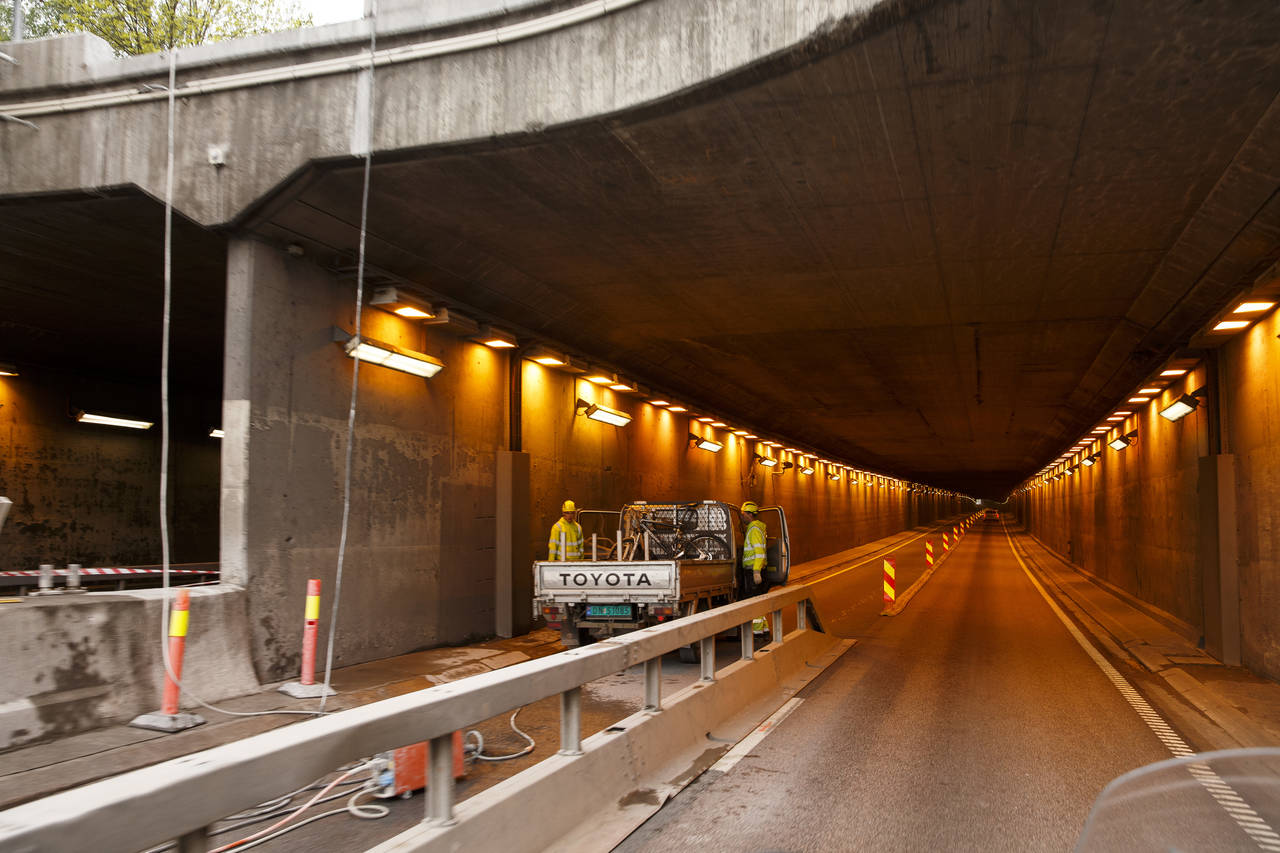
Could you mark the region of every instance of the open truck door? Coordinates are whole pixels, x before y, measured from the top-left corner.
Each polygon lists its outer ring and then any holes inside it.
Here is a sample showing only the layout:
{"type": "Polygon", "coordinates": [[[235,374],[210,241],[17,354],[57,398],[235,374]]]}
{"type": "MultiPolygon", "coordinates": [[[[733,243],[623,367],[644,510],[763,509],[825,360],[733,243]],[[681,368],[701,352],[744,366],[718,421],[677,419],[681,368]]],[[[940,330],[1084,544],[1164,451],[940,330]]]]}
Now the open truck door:
{"type": "Polygon", "coordinates": [[[765,523],[767,531],[766,566],[762,576],[770,586],[781,586],[786,584],[789,576],[790,560],[789,534],[784,509],[779,506],[761,507],[758,518],[765,523]]]}

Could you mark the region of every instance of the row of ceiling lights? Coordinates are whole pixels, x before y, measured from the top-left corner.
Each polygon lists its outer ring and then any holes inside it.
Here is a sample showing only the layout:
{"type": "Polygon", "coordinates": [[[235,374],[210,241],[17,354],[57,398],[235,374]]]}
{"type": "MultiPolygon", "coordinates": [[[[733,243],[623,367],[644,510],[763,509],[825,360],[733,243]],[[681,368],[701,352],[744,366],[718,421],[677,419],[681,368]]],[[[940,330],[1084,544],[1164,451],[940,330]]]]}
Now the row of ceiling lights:
{"type": "MultiPolygon", "coordinates": [[[[579,375],[587,382],[621,393],[645,395],[649,405],[677,414],[687,414],[692,421],[713,429],[725,429],[744,441],[757,440],[761,451],[753,454],[753,463],[782,472],[795,466],[801,475],[813,475],[818,464],[825,465],[828,479],[838,481],[847,476],[852,482],[860,482],[860,477],[873,486],[950,495],[955,493],[919,484],[908,483],[889,476],[860,470],[772,440],[763,439],[749,430],[730,427],[727,422],[709,415],[701,415],[676,402],[650,394],[637,383],[607,368],[586,363],[543,344],[535,344],[522,351],[523,357],[540,365],[579,375]],[[798,462],[782,461],[774,455],[783,451],[798,456],[798,462]]],[[[513,348],[518,345],[515,335],[490,325],[481,324],[417,298],[402,288],[384,287],[376,290],[369,303],[408,319],[451,326],[470,333],[470,339],[494,348],[513,348]]],[[[442,362],[425,355],[364,338],[348,341],[348,355],[398,369],[405,369],[404,359],[415,360],[408,371],[429,377],[443,367],[442,362]]],[[[578,398],[574,410],[593,420],[619,427],[628,425],[632,418],[630,414],[603,404],[578,398]]],[[[689,431],[690,445],[709,452],[719,452],[725,445],[711,436],[689,431]]]]}
{"type": "MultiPolygon", "coordinates": [[[[1103,455],[1101,449],[1092,451],[1093,446],[1114,430],[1123,428],[1122,423],[1136,412],[1131,408],[1122,408],[1115,411],[1089,433],[1038,472],[1029,483],[1014,492],[1022,493],[1071,476],[1081,467],[1091,468],[1103,455]],[[1080,454],[1084,454],[1077,463],[1072,460],[1080,454]]],[[[1239,303],[1226,318],[1220,320],[1210,327],[1210,333],[1234,333],[1244,330],[1278,303],[1272,301],[1250,300],[1239,303]]],[[[1146,405],[1165,390],[1167,385],[1188,373],[1191,366],[1180,366],[1176,362],[1160,372],[1157,377],[1136,391],[1126,401],[1127,406],[1146,405]]],[[[1189,393],[1183,393],[1159,411],[1160,416],[1171,422],[1176,422],[1197,409],[1205,397],[1205,388],[1199,388],[1189,393]]],[[[1107,446],[1116,451],[1121,451],[1135,443],[1138,436],[1137,429],[1122,433],[1107,441],[1107,446]]]]}

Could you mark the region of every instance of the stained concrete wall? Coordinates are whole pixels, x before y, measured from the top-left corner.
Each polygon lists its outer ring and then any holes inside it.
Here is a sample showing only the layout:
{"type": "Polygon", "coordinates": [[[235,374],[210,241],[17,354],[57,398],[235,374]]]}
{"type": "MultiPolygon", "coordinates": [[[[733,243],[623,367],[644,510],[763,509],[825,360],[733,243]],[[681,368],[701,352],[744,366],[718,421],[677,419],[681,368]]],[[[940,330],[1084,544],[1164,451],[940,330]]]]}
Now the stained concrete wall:
{"type": "Polygon", "coordinates": [[[1205,577],[1213,583],[1218,572],[1216,531],[1201,526],[1199,504],[1211,485],[1200,481],[1199,460],[1217,451],[1234,456],[1236,564],[1220,567],[1223,574],[1239,573],[1239,627],[1243,665],[1270,678],[1280,678],[1280,498],[1275,489],[1280,480],[1280,356],[1276,344],[1280,323],[1274,312],[1221,347],[1216,354],[1220,367],[1204,362],[1125,422],[1125,430],[1138,430],[1138,443],[1119,452],[1106,449],[1099,464],[1018,496],[1015,505],[1033,533],[1047,545],[1093,575],[1176,620],[1193,638],[1204,634],[1214,615],[1206,619],[1205,577]],[[1176,396],[1207,385],[1218,399],[1173,424],[1159,417],[1158,412],[1176,396]],[[1215,429],[1220,431],[1220,448],[1215,445],[1215,429]]]}
{"type": "MultiPolygon", "coordinates": [[[[130,593],[101,593],[33,599],[5,610],[6,653],[0,657],[0,749],[55,737],[61,737],[158,710],[163,682],[161,652],[163,591],[144,590],[130,593]]],[[[191,589],[190,628],[184,661],[183,682],[205,701],[217,701],[249,692],[257,687],[249,661],[245,592],[225,586],[191,589]]],[[[183,698],[182,707],[192,707],[190,698],[183,698]]]]}
{"type": "MultiPolygon", "coordinates": [[[[448,366],[431,381],[366,364],[360,370],[348,540],[336,644],[336,664],[344,665],[494,633],[496,457],[507,445],[508,362],[512,355],[366,307],[363,334],[438,357],[448,366]]],[[[352,362],[331,338],[331,326],[354,329],[354,283],[337,279],[310,262],[254,241],[234,240],[230,248],[222,506],[224,579],[247,586],[255,665],[263,681],[289,677],[297,671],[304,590],[309,576],[323,579],[322,630],[327,630],[337,565],[352,362]]],[[[716,455],[688,447],[689,420],[533,363],[523,361],[523,448],[531,455],[531,545],[535,555],[545,554],[546,534],[566,496],[585,506],[616,509],[626,500],[754,499],[786,506],[796,561],[838,551],[960,509],[953,501],[788,472],[776,477],[749,463],[750,451],[737,439],[716,455]],[[634,413],[632,425],[619,429],[575,415],[574,401],[582,395],[634,413]]]]}
{"type": "MultiPolygon", "coordinates": [[[[7,523],[0,533],[0,569],[34,569],[41,563],[80,563],[86,566],[153,564],[160,562],[159,492],[160,444],[158,388],[153,384],[66,373],[25,366],[19,377],[0,377],[0,492],[14,501],[7,523]],[[156,426],[144,432],[75,422],[72,414],[78,409],[135,416],[156,421],[156,426]]],[[[217,396],[201,397],[175,390],[172,401],[169,504],[171,553],[173,562],[205,562],[218,560],[218,513],[219,441],[208,436],[209,429],[219,423],[217,396]]]]}

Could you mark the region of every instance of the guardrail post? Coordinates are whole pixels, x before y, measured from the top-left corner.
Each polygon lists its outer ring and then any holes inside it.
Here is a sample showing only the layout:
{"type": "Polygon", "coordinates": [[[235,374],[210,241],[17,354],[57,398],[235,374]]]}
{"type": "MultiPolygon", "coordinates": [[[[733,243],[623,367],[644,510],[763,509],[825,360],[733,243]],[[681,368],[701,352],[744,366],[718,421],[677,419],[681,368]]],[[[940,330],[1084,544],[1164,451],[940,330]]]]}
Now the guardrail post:
{"type": "Polygon", "coordinates": [[[429,762],[427,808],[427,818],[439,825],[453,825],[456,821],[453,815],[453,733],[432,738],[429,742],[429,762]]]}
{"type": "Polygon", "coordinates": [[[661,705],[661,657],[655,657],[644,662],[644,710],[650,712],[658,712],[662,710],[661,705]]]}
{"type": "Polygon", "coordinates": [[[772,642],[782,644],[784,634],[783,630],[782,615],[782,609],[773,611],[772,617],[772,642]]]}
{"type": "Polygon", "coordinates": [[[797,630],[807,630],[807,606],[808,602],[807,599],[797,603],[796,608],[796,616],[797,630]]]}
{"type": "Polygon", "coordinates": [[[581,687],[576,687],[560,693],[560,738],[561,742],[559,754],[564,755],[581,755],[583,751],[581,747],[581,687]]]}
{"type": "Polygon", "coordinates": [[[206,853],[209,849],[207,827],[202,827],[178,838],[176,842],[178,853],[206,853]]]}
{"type": "Polygon", "coordinates": [[[752,660],[754,656],[754,648],[753,621],[749,621],[740,625],[741,647],[741,656],[743,660],[752,660]]]}
{"type": "Polygon", "coordinates": [[[700,643],[701,673],[701,681],[710,682],[715,680],[716,663],[715,636],[701,638],[700,643]]]}

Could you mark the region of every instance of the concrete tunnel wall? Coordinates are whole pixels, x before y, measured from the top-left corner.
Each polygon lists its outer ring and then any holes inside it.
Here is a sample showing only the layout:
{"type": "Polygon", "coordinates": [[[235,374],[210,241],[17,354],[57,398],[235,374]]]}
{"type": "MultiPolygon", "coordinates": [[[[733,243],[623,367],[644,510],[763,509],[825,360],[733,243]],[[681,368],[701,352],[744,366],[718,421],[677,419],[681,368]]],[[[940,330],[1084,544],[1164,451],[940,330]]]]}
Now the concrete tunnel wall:
{"type": "MultiPolygon", "coordinates": [[[[496,457],[507,441],[508,355],[435,328],[414,324],[377,309],[365,309],[364,335],[437,356],[448,366],[431,381],[366,364],[361,367],[349,537],[336,646],[336,664],[346,665],[440,644],[456,643],[494,633],[496,457]]],[[[222,520],[224,580],[247,586],[254,663],[262,680],[282,679],[296,674],[306,578],[323,578],[322,644],[328,627],[342,511],[342,472],[352,362],[331,339],[331,326],[354,329],[353,285],[262,243],[233,240],[230,248],[222,520]]],[[[616,508],[628,499],[742,501],[746,496],[786,506],[796,561],[841,550],[959,510],[956,501],[796,474],[795,469],[777,477],[746,465],[750,453],[739,439],[716,455],[688,447],[689,420],[556,371],[523,361],[523,444],[531,463],[530,546],[537,557],[545,554],[547,533],[565,496],[585,507],[616,508]],[[574,415],[577,397],[599,399],[636,416],[624,430],[574,415]]]]}
{"type": "Polygon", "coordinates": [[[1209,359],[1169,386],[1164,393],[1124,422],[1124,431],[1138,430],[1137,443],[1119,452],[1105,449],[1099,464],[1016,496],[1016,506],[1031,530],[1046,545],[1088,573],[1166,614],[1191,637],[1205,639],[1207,649],[1219,655],[1212,601],[1206,601],[1206,574],[1210,592],[1218,588],[1215,575],[1238,573],[1240,662],[1253,671],[1280,680],[1280,502],[1274,487],[1280,480],[1280,354],[1277,350],[1280,316],[1273,312],[1216,350],[1217,370],[1209,359]],[[1213,455],[1214,430],[1220,431],[1223,457],[1234,472],[1234,487],[1226,500],[1234,500],[1233,528],[1225,531],[1229,548],[1234,533],[1234,565],[1218,566],[1218,530],[1202,516],[1202,500],[1217,504],[1201,461],[1213,455]],[[1179,395],[1209,385],[1218,397],[1173,424],[1160,417],[1158,412],[1179,395]]]}
{"type": "MultiPolygon", "coordinates": [[[[18,377],[0,377],[0,492],[15,502],[0,535],[0,570],[35,570],[39,564],[101,566],[156,564],[161,560],[159,512],[160,435],[158,386],[25,366],[18,377]],[[155,419],[157,426],[145,431],[78,423],[73,419],[76,409],[155,419]]],[[[205,399],[173,388],[169,492],[171,556],[174,563],[217,561],[217,534],[219,442],[207,434],[218,422],[217,398],[205,399]]]]}

